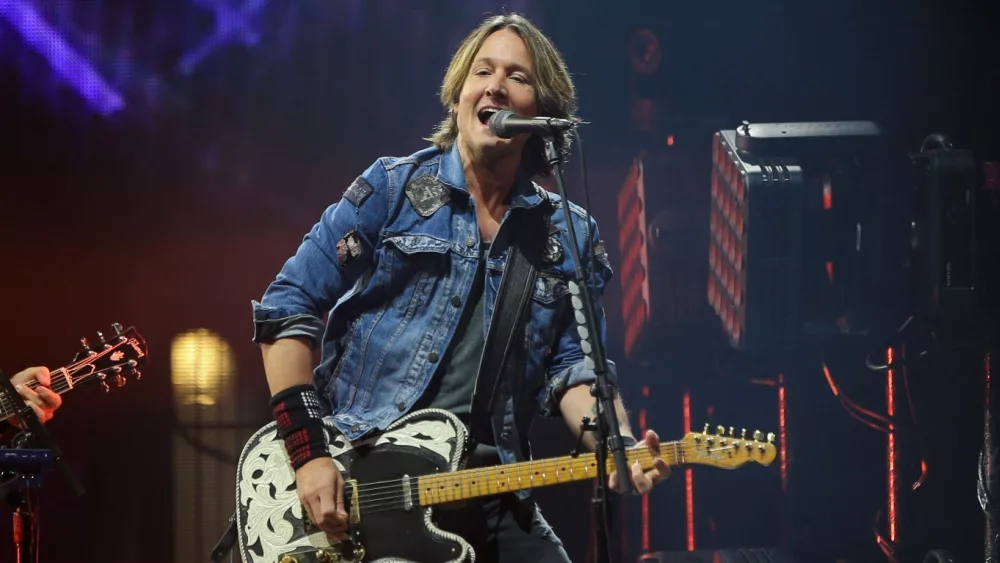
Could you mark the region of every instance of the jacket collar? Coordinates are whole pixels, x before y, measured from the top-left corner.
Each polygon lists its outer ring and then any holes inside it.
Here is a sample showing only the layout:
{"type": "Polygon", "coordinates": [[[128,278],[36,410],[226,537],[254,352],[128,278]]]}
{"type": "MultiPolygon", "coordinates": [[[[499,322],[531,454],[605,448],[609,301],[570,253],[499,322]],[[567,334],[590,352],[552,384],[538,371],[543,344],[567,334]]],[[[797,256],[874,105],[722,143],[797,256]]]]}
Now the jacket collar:
{"type": "MultiPolygon", "coordinates": [[[[463,192],[468,192],[460,153],[456,141],[450,149],[439,156],[439,165],[436,177],[444,184],[463,192]]],[[[511,200],[511,208],[532,208],[537,206],[548,199],[543,189],[537,186],[523,169],[519,168],[512,191],[511,200]]]]}

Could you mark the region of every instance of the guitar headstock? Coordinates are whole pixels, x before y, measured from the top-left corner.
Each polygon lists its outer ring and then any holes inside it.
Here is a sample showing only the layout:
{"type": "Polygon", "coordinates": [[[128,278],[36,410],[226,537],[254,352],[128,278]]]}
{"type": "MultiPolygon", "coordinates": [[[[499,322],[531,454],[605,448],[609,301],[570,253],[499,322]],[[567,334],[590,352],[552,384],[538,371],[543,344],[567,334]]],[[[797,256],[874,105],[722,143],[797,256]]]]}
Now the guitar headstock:
{"type": "Polygon", "coordinates": [[[681,441],[684,445],[684,462],[707,465],[725,469],[734,469],[748,463],[756,463],[766,466],[772,463],[777,454],[774,442],[775,434],[770,432],[765,435],[756,429],[749,437],[745,428],[737,434],[732,426],[727,430],[722,426],[718,426],[715,433],[709,433],[709,425],[705,424],[703,431],[699,433],[693,432],[687,433],[681,441]]]}
{"type": "Polygon", "coordinates": [[[65,367],[66,376],[72,380],[73,386],[93,380],[100,381],[106,391],[110,391],[111,384],[117,387],[125,386],[128,377],[133,377],[137,380],[141,378],[141,372],[137,369],[139,365],[145,364],[148,358],[148,350],[145,339],[138,333],[134,327],[124,328],[117,322],[111,325],[112,334],[106,335],[100,331],[96,332],[96,341],[93,343],[86,338],[80,339],[82,349],[75,357],[73,363],[65,367]]]}

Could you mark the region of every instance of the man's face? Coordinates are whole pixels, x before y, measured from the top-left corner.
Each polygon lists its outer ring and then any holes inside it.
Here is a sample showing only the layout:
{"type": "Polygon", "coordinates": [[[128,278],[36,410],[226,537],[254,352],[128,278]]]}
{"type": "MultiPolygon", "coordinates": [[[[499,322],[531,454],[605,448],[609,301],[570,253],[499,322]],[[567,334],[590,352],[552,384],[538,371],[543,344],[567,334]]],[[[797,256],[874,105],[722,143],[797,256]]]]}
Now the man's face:
{"type": "Polygon", "coordinates": [[[475,159],[484,157],[493,160],[511,155],[519,155],[529,136],[523,133],[512,139],[502,139],[492,134],[487,124],[490,116],[495,112],[489,110],[509,109],[518,114],[528,116],[537,116],[532,59],[524,43],[516,33],[503,29],[491,34],[477,52],[464,83],[455,111],[459,133],[459,142],[465,146],[468,155],[475,159]]]}

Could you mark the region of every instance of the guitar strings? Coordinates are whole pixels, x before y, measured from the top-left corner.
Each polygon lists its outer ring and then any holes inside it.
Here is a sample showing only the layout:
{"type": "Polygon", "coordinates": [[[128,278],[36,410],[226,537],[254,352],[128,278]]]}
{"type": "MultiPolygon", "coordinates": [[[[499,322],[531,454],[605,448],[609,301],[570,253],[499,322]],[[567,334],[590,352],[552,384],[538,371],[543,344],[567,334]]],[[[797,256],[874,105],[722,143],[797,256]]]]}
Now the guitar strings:
{"type": "MultiPolygon", "coordinates": [[[[370,513],[393,509],[404,508],[405,504],[402,496],[406,491],[401,481],[370,482],[367,487],[358,486],[359,495],[358,504],[359,510],[370,513]],[[361,496],[362,491],[369,494],[361,496]],[[384,483],[393,483],[385,487],[384,483]],[[380,485],[373,490],[373,485],[380,485]]],[[[449,487],[443,490],[436,489],[428,494],[432,497],[446,496],[442,501],[428,503],[428,505],[441,504],[474,498],[484,497],[523,489],[532,488],[528,487],[511,487],[504,491],[482,493],[465,496],[460,499],[448,498],[448,494],[453,494],[455,490],[449,487]]],[[[540,468],[548,468],[563,460],[558,457],[531,464],[531,469],[540,468]]],[[[629,462],[637,461],[645,462],[655,457],[648,450],[640,449],[637,456],[629,462]]],[[[455,474],[444,474],[442,475],[431,475],[426,477],[446,479],[455,474]]],[[[689,451],[693,448],[686,444],[680,444],[679,448],[683,451],[689,451]]],[[[460,495],[466,490],[471,491],[472,485],[467,488],[457,488],[460,495]]],[[[481,468],[488,470],[495,470],[504,466],[495,466],[491,468],[481,468]]],[[[416,501],[412,504],[420,505],[418,489],[416,501]]]]}
{"type": "MultiPolygon", "coordinates": [[[[590,460],[596,463],[596,456],[592,454],[575,458],[566,457],[524,462],[518,462],[521,468],[527,467],[530,473],[535,468],[547,471],[562,463],[578,463],[578,460],[590,460]]],[[[671,457],[683,459],[683,454],[698,453],[698,446],[678,441],[660,443],[660,449],[671,449],[671,457]]],[[[654,457],[647,447],[640,446],[630,450],[626,450],[626,456],[639,452],[635,459],[629,459],[630,463],[636,461],[651,462],[654,457]]],[[[376,490],[383,485],[395,485],[400,479],[371,482],[357,485],[358,490],[366,492],[376,490]]],[[[501,470],[508,471],[513,471],[513,465],[497,465],[486,467],[458,470],[467,474],[501,470]]],[[[417,479],[453,479],[458,472],[435,474],[413,477],[417,479]]],[[[707,450],[703,453],[721,453],[733,450],[733,446],[726,446],[722,448],[707,450]]],[[[740,442],[738,445],[743,446],[744,442],[740,442]]]]}
{"type": "MultiPolygon", "coordinates": [[[[68,391],[88,377],[95,377],[108,371],[114,368],[106,368],[89,372],[83,375],[77,376],[71,373],[71,367],[81,363],[77,362],[66,367],[49,372],[52,382],[49,389],[59,394],[68,391]]],[[[17,403],[12,404],[10,400],[5,396],[0,396],[0,415],[14,416],[15,413],[20,407],[17,403]]],[[[26,385],[34,391],[41,385],[37,380],[30,380],[26,385]]],[[[98,356],[87,358],[91,361],[98,356]]],[[[80,368],[73,368],[78,371],[80,368]]]]}
{"type": "MultiPolygon", "coordinates": [[[[397,480],[373,482],[357,486],[359,509],[368,512],[404,507],[405,503],[402,497],[406,491],[401,479],[397,480]]],[[[431,498],[445,497],[438,502],[428,504],[438,504],[471,498],[489,496],[500,493],[489,492],[465,496],[466,491],[472,492],[473,488],[481,490],[483,486],[469,484],[463,487],[440,489],[437,481],[454,479],[455,473],[423,476],[434,480],[434,488],[428,493],[431,498]],[[456,492],[464,498],[459,499],[451,498],[456,492]]],[[[699,454],[697,446],[676,442],[660,444],[662,446],[671,444],[675,453],[674,460],[683,460],[685,456],[679,454],[699,454]]],[[[555,474],[562,470],[557,468],[564,458],[553,458],[531,463],[530,471],[537,469],[547,472],[555,467],[555,474]]],[[[648,449],[637,449],[638,455],[628,462],[650,463],[654,457],[648,449]]],[[[703,450],[702,453],[724,453],[733,451],[732,446],[703,450]]],[[[494,473],[505,466],[494,466],[478,470],[494,473]]],[[[532,486],[523,487],[519,483],[518,487],[508,487],[504,493],[530,488],[532,486]]],[[[420,505],[419,494],[425,489],[418,489],[414,504],[420,505]]],[[[501,490],[504,479],[497,479],[497,487],[501,490]]],[[[485,483],[492,479],[479,477],[485,483]]],[[[680,465],[676,461],[673,465],[680,465]]]]}
{"type": "MultiPolygon", "coordinates": [[[[689,458],[707,454],[724,454],[733,452],[732,446],[702,450],[697,446],[678,442],[668,463],[676,466],[684,463],[685,457],[689,458]]],[[[384,481],[369,483],[358,486],[359,494],[367,493],[364,500],[380,500],[392,495],[389,490],[403,487],[401,481],[384,481]]],[[[481,474],[476,477],[468,476],[466,480],[478,478],[484,482],[496,481],[498,488],[502,490],[504,481],[510,482],[510,477],[504,478],[497,478],[497,473],[504,465],[478,469],[476,473],[487,472],[485,479],[481,474]]],[[[435,487],[429,494],[436,496],[449,494],[456,489],[448,487],[442,490],[438,483],[442,480],[448,482],[456,478],[454,473],[424,476],[433,480],[435,487]]],[[[532,464],[529,470],[538,469],[544,472],[551,470],[557,475],[564,470],[557,467],[565,459],[553,458],[548,460],[542,460],[532,464]]],[[[629,459],[630,464],[638,461],[643,464],[650,464],[654,457],[648,450],[640,449],[637,456],[629,459]]],[[[458,491],[463,494],[467,490],[471,491],[473,487],[482,487],[482,485],[474,485],[470,482],[466,487],[458,487],[458,491]]],[[[519,482],[518,487],[511,487],[507,490],[515,490],[529,487],[522,487],[519,482]]],[[[570,480],[581,480],[574,478],[570,480]]]]}
{"type": "MultiPolygon", "coordinates": [[[[744,446],[746,442],[735,443],[730,446],[708,449],[702,449],[698,446],[678,441],[661,443],[660,449],[671,449],[669,457],[682,460],[686,457],[695,457],[706,454],[721,454],[734,451],[734,446],[744,446]]],[[[537,461],[521,462],[517,472],[526,467],[531,473],[536,469],[546,472],[551,471],[557,473],[562,470],[557,467],[561,464],[577,462],[582,459],[592,461],[587,465],[595,465],[596,456],[588,453],[586,457],[570,458],[551,458],[537,461]]],[[[454,472],[413,477],[413,479],[447,480],[454,479],[460,473],[470,476],[474,472],[478,476],[483,473],[503,471],[514,472],[513,465],[497,465],[472,469],[465,469],[454,472]]],[[[357,489],[360,493],[373,493],[381,489],[402,486],[400,478],[395,479],[358,484],[357,489]]],[[[634,449],[625,451],[630,463],[638,461],[644,463],[651,463],[655,457],[647,448],[641,446],[634,449]],[[638,454],[633,457],[628,454],[638,454]]],[[[762,445],[758,441],[756,445],[762,445]]]]}

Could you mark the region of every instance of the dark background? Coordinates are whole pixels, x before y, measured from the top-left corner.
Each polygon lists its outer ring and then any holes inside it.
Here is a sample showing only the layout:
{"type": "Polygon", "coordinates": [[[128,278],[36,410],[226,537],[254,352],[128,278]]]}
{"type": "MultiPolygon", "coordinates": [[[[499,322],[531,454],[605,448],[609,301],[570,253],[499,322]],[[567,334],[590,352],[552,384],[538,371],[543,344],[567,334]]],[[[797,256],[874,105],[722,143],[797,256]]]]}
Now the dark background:
{"type": "MultiPolygon", "coordinates": [[[[175,508],[205,484],[175,480],[177,438],[193,433],[178,416],[171,384],[171,339],[180,332],[205,327],[227,339],[235,359],[236,434],[245,437],[268,420],[266,383],[252,336],[251,306],[322,211],[375,157],[415,152],[443,114],[435,94],[452,50],[483,15],[506,8],[523,11],[547,32],[564,53],[580,94],[592,210],[615,266],[619,261],[615,204],[618,188],[636,152],[694,171],[684,184],[659,181],[651,164],[646,193],[707,194],[713,124],[730,129],[742,121],[874,120],[883,125],[900,153],[915,151],[928,133],[943,132],[982,161],[998,159],[997,21],[986,2],[658,2],[528,1],[512,2],[272,1],[252,21],[261,38],[256,45],[224,44],[187,75],[177,69],[178,60],[212,31],[212,12],[192,2],[75,1],[30,3],[126,97],[126,109],[107,118],[94,113],[6,19],[0,18],[0,121],[6,141],[0,157],[0,235],[4,320],[0,325],[0,366],[9,375],[29,365],[62,366],[77,352],[77,340],[116,321],[137,327],[150,344],[151,360],[143,379],[104,396],[96,386],[71,393],[49,427],[89,492],[75,499],[57,473],[48,479],[41,502],[42,561],[98,560],[110,562],[207,560],[206,549],[225,528],[224,512],[175,508]],[[626,49],[631,34],[644,27],[658,36],[664,57],[656,75],[636,80],[626,49]],[[638,135],[629,114],[635,90],[656,102],[660,117],[651,133],[638,135]],[[204,537],[175,541],[177,522],[196,521],[204,537]]],[[[826,346],[786,358],[792,459],[788,494],[777,487],[777,468],[747,467],[736,472],[695,469],[698,547],[787,546],[804,561],[881,560],[871,528],[885,501],[885,436],[850,419],[831,396],[816,359],[821,356],[854,399],[882,412],[883,381],[863,368],[864,350],[826,346]]],[[[905,538],[911,559],[934,547],[952,549],[963,562],[982,558],[983,519],[975,495],[975,471],[982,424],[982,357],[968,350],[939,353],[909,374],[931,470],[923,489],[907,498],[905,538]]],[[[682,389],[691,388],[693,424],[755,425],[777,431],[774,390],[747,382],[754,376],[775,377],[774,365],[763,367],[725,349],[705,303],[692,304],[695,332],[650,335],[659,351],[641,364],[620,361],[625,398],[633,409],[647,408],[650,424],[667,440],[680,437],[682,389]]],[[[580,483],[537,492],[539,502],[576,562],[588,559],[590,486],[580,483]]],[[[655,491],[651,499],[651,550],[684,550],[683,479],[680,473],[655,491]]],[[[542,457],[566,453],[574,445],[562,423],[545,421],[536,427],[536,449],[542,457]]],[[[613,282],[606,295],[610,358],[622,358],[620,286],[613,282]]],[[[207,453],[190,457],[195,468],[212,464],[220,499],[230,496],[232,460],[207,453]]],[[[676,228],[677,239],[697,264],[708,230],[676,228]]],[[[638,499],[627,500],[625,557],[635,559],[638,499]]],[[[13,560],[8,525],[0,523],[0,561],[13,560]]],[[[575,159],[568,178],[571,199],[583,203],[575,159]]],[[[686,281],[698,287],[691,299],[704,301],[703,274],[686,281]]]]}

